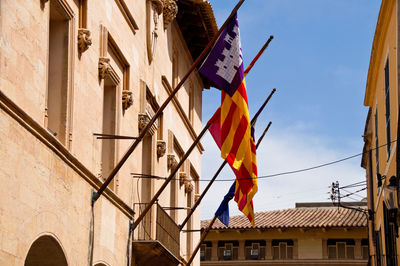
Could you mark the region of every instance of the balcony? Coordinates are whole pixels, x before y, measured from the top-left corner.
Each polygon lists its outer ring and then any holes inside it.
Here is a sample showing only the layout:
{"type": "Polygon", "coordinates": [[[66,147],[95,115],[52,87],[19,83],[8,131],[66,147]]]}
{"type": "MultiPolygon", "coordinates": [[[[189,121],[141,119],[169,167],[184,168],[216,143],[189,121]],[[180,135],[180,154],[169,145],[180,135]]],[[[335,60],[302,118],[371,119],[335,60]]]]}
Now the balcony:
{"type": "MultiPolygon", "coordinates": [[[[136,265],[178,265],[180,262],[178,258],[180,257],[180,241],[179,243],[180,233],[178,225],[174,221],[162,208],[159,204],[155,204],[142,221],[137,228],[138,234],[137,238],[133,242],[133,258],[136,265]],[[153,215],[155,212],[155,220],[153,215]]],[[[145,208],[145,204],[140,204],[141,209],[145,208]]]]}

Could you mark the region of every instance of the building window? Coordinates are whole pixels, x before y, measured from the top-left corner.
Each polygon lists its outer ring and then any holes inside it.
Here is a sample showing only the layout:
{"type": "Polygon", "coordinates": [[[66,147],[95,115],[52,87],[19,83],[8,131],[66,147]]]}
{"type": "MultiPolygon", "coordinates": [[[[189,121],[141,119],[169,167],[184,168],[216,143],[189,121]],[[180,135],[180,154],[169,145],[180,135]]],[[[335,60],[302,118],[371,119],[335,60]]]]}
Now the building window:
{"type": "Polygon", "coordinates": [[[237,260],[238,258],[238,248],[239,244],[238,241],[219,241],[218,244],[218,260],[237,260]]]}
{"type": "Polygon", "coordinates": [[[68,69],[69,65],[69,46],[70,36],[69,32],[70,22],[68,15],[60,5],[58,1],[50,1],[49,41],[48,78],[48,82],[45,115],[46,118],[45,123],[48,129],[61,143],[66,144],[68,137],[68,93],[69,73],[68,69]]]}
{"type": "Polygon", "coordinates": [[[211,260],[212,252],[212,242],[210,241],[206,241],[201,245],[200,254],[200,260],[203,261],[209,261],[211,260]]]}
{"type": "Polygon", "coordinates": [[[246,260],[264,260],[265,258],[265,251],[266,241],[264,240],[246,240],[245,243],[245,254],[246,260]]]}
{"type": "Polygon", "coordinates": [[[386,206],[386,204],[382,204],[384,205],[383,209],[384,215],[384,225],[385,239],[386,261],[386,265],[389,266],[393,266],[398,265],[397,262],[396,240],[396,230],[393,223],[389,222],[390,213],[386,206]]]}
{"type": "Polygon", "coordinates": [[[362,253],[362,258],[366,260],[367,259],[369,258],[369,246],[368,239],[362,239],[361,243],[362,253]]]}
{"type": "Polygon", "coordinates": [[[355,241],[352,239],[328,239],[327,243],[328,245],[328,258],[331,259],[354,259],[354,253],[355,241]]]}
{"type": "Polygon", "coordinates": [[[292,240],[272,240],[272,256],[274,260],[283,259],[293,259],[293,251],[294,241],[292,240]]]}
{"type": "MultiPolygon", "coordinates": [[[[104,81],[103,104],[103,114],[102,133],[105,134],[115,135],[117,128],[117,85],[110,77],[106,77],[104,81]]],[[[116,155],[116,139],[102,139],[102,159],[101,163],[102,175],[103,179],[106,179],[113,169],[114,167],[116,155]]],[[[114,178],[110,184],[109,188],[114,189],[114,178]]]]}
{"type": "Polygon", "coordinates": [[[391,137],[390,118],[390,95],[389,76],[389,59],[387,59],[384,72],[385,72],[385,98],[386,118],[386,127],[387,147],[387,159],[389,159],[391,150],[391,137]]]}

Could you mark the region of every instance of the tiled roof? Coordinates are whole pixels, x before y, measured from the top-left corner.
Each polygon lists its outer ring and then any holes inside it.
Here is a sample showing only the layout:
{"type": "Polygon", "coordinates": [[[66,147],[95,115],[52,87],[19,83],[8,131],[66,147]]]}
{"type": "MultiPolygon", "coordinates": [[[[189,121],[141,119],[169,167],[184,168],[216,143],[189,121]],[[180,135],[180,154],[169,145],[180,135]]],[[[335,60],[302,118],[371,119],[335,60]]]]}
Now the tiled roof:
{"type": "MultiPolygon", "coordinates": [[[[260,212],[255,214],[255,229],[292,228],[321,228],[344,227],[367,227],[367,219],[365,214],[359,211],[349,209],[337,208],[294,208],[296,209],[274,210],[275,211],[260,212]]],[[[217,219],[212,228],[212,229],[241,229],[252,228],[250,223],[245,215],[230,217],[229,228],[228,228],[217,219]]],[[[201,229],[205,229],[211,220],[201,221],[201,229]]]]}

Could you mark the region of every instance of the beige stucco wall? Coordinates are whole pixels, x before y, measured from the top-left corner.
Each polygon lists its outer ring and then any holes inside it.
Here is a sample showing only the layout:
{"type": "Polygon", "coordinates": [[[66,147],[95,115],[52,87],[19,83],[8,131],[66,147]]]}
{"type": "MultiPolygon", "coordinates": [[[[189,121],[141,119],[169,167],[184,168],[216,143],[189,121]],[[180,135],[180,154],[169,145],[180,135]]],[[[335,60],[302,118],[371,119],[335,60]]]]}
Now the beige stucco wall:
{"type": "Polygon", "coordinates": [[[202,261],[201,265],[213,266],[222,265],[367,265],[367,261],[362,259],[361,254],[361,239],[367,238],[367,228],[328,228],[324,229],[320,228],[297,228],[277,229],[251,229],[211,230],[204,241],[212,241],[212,252],[211,261],[202,261]],[[356,243],[355,248],[355,260],[330,260],[327,256],[327,239],[354,239],[356,243]],[[244,244],[245,240],[266,240],[266,254],[265,260],[245,260],[244,255],[240,249],[244,249],[244,244]],[[294,241],[293,252],[293,259],[281,260],[272,260],[271,240],[290,239],[294,241]],[[239,245],[238,260],[226,261],[218,261],[217,252],[218,241],[223,241],[226,240],[239,240],[239,245]]]}
{"type": "MultiPolygon", "coordinates": [[[[367,143],[365,147],[374,149],[376,146],[375,141],[376,135],[378,138],[378,147],[397,139],[397,127],[399,107],[399,75],[398,71],[399,61],[399,54],[398,50],[399,38],[398,34],[399,16],[399,8],[398,1],[383,0],[382,2],[372,48],[365,97],[365,105],[371,107],[371,115],[368,121],[370,130],[369,134],[366,138],[367,143]],[[391,140],[388,140],[386,136],[386,124],[385,85],[385,64],[389,59],[390,109],[390,130],[391,140]],[[378,132],[375,131],[375,117],[377,111],[378,113],[378,132]]],[[[371,177],[372,183],[368,188],[368,198],[372,210],[375,214],[374,219],[374,231],[381,230],[382,238],[382,254],[385,255],[385,234],[383,210],[383,195],[382,188],[388,184],[391,176],[396,176],[396,152],[397,146],[395,141],[390,144],[391,152],[388,156],[386,147],[379,148],[379,173],[383,176],[388,177],[383,181],[383,185],[378,192],[377,181],[376,155],[373,149],[371,161],[372,162],[371,177]],[[369,196],[371,192],[373,199],[369,196]]],[[[376,237],[370,234],[371,254],[375,256],[375,241],[371,241],[376,237]]],[[[366,175],[368,179],[370,175],[370,164],[366,165],[366,175]]],[[[400,242],[397,238],[397,254],[400,254],[400,242]]]]}
{"type": "MultiPolygon", "coordinates": [[[[164,30],[161,14],[156,52],[153,61],[149,64],[146,42],[146,1],[137,0],[125,2],[139,28],[135,32],[130,28],[115,0],[104,0],[88,1],[88,13],[87,28],[91,31],[92,44],[87,51],[79,55],[76,41],[79,24],[78,0],[57,0],[66,6],[70,15],[69,26],[69,65],[68,69],[69,107],[70,114],[68,128],[71,135],[61,152],[56,139],[46,135],[45,122],[45,110],[47,93],[50,1],[22,1],[2,0],[0,7],[0,91],[26,114],[15,116],[2,105],[0,115],[0,265],[22,265],[32,242],[42,234],[53,235],[59,242],[65,252],[69,265],[83,265],[87,262],[91,190],[101,183],[93,178],[101,174],[101,140],[96,139],[92,133],[102,133],[103,91],[104,81],[99,79],[98,64],[101,53],[101,27],[105,27],[129,65],[129,88],[124,88],[121,81],[119,85],[117,135],[138,136],[138,115],[140,111],[141,86],[145,82],[160,106],[169,95],[162,82],[163,75],[172,84],[172,59],[174,51],[178,54],[180,79],[193,61],[176,20],[164,30]],[[129,89],[133,96],[133,105],[123,113],[121,106],[121,94],[122,89],[129,89]],[[81,168],[74,167],[75,159],[81,164],[81,168]],[[52,140],[44,140],[43,135],[52,140]],[[80,172],[83,166],[85,173],[80,172]]],[[[136,189],[142,182],[131,177],[131,173],[140,173],[142,169],[142,146],[139,145],[116,176],[116,195],[107,193],[112,199],[103,196],[95,203],[95,231],[94,262],[103,261],[111,265],[126,265],[126,247],[130,215],[121,210],[123,204],[133,209],[133,204],[140,201],[136,189]]],[[[177,107],[171,103],[164,111],[163,140],[168,142],[168,130],[172,131],[182,149],[186,151],[194,140],[182,118],[177,107]]],[[[198,74],[194,73],[184,85],[177,97],[186,115],[189,111],[189,84],[194,86],[194,117],[192,125],[194,132],[199,133],[202,127],[201,120],[202,82],[198,74]]],[[[167,167],[167,154],[157,159],[156,148],[157,132],[152,141],[152,175],[168,176],[170,171],[167,167]]],[[[188,159],[197,173],[201,177],[201,149],[199,145],[188,159]]],[[[124,155],[132,140],[117,140],[117,161],[124,155]]],[[[178,207],[186,207],[187,197],[184,186],[178,186],[178,207]]],[[[170,191],[169,186],[161,196],[159,202],[160,206],[170,206],[170,191]]],[[[181,256],[186,258],[186,233],[181,233],[181,256]]],[[[195,212],[192,229],[200,228],[199,211],[195,212]]],[[[186,216],[186,210],[179,210],[177,220],[179,225],[186,216]]],[[[110,63],[118,75],[123,75],[114,59],[110,63]]],[[[163,180],[155,180],[153,193],[162,185],[163,180]]],[[[194,233],[192,247],[198,242],[199,233],[194,233]]],[[[197,255],[195,266],[200,263],[197,255]]]]}
{"type": "Polygon", "coordinates": [[[322,259],[322,248],[323,246],[322,239],[308,238],[306,239],[298,239],[298,255],[299,259],[322,259]]]}

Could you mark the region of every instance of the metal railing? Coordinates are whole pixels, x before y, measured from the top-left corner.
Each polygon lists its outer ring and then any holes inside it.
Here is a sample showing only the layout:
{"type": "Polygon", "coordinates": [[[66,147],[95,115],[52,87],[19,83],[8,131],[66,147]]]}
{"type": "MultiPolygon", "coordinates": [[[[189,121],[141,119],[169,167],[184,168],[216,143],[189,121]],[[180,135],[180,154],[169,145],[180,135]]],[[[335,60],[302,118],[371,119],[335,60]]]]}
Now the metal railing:
{"type": "MultiPolygon", "coordinates": [[[[179,226],[175,222],[162,207],[158,204],[154,204],[152,208],[146,215],[140,223],[137,228],[138,232],[137,240],[157,240],[170,252],[176,257],[179,258],[180,256],[180,235],[179,226]],[[155,222],[155,239],[152,238],[152,231],[154,227],[155,222]],[[153,214],[153,208],[157,208],[156,209],[156,219],[154,219],[153,214]]],[[[134,204],[139,206],[139,209],[144,209],[147,205],[147,203],[141,203],[139,204],[134,204]]]]}
{"type": "Polygon", "coordinates": [[[180,233],[179,226],[175,222],[160,205],[157,204],[157,224],[156,237],[164,246],[168,248],[173,255],[179,258],[180,256],[180,233]]]}

